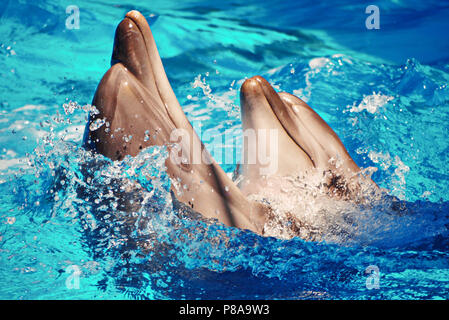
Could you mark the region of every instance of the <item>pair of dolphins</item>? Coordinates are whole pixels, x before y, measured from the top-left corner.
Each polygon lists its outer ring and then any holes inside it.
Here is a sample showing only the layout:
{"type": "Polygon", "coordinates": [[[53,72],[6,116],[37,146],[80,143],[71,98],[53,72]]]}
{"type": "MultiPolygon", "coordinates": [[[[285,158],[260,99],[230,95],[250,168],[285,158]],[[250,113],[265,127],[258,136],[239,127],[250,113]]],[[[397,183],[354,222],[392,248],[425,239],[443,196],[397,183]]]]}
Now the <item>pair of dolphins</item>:
{"type": "MultiPolygon", "coordinates": [[[[249,230],[264,235],[264,226],[272,213],[270,207],[260,202],[250,200],[250,195],[257,193],[271,180],[300,173],[306,175],[313,172],[330,173],[327,186],[330,197],[350,197],[359,187],[360,169],[352,159],[337,135],[316,112],[298,97],[284,92],[277,93],[263,77],[256,76],[246,80],[240,88],[241,116],[243,130],[252,129],[257,136],[261,130],[274,130],[277,134],[277,171],[266,175],[261,174],[262,163],[258,160],[253,163],[243,163],[240,168],[243,179],[238,186],[212,158],[197,135],[182,109],[169,83],[148,23],[142,14],[135,10],[128,12],[117,28],[110,68],[99,82],[92,104],[99,111],[90,115],[85,135],[85,146],[113,160],[121,160],[125,155],[135,156],[144,148],[155,145],[163,146],[185,155],[185,161],[178,162],[169,157],[166,161],[167,173],[171,179],[187,187],[180,193],[174,192],[177,200],[208,218],[214,218],[226,225],[249,230]],[[174,146],[170,138],[173,131],[181,129],[188,134],[189,139],[183,139],[174,146]],[[196,162],[192,161],[198,149],[207,161],[196,162]],[[89,130],[90,124],[100,121],[107,123],[96,130],[89,130]],[[194,151],[192,145],[200,146],[194,151]]],[[[247,156],[254,151],[254,146],[245,144],[243,152],[247,156]]],[[[268,143],[263,147],[268,149],[272,146],[268,143]]],[[[363,178],[375,185],[369,178],[363,178]]]]}

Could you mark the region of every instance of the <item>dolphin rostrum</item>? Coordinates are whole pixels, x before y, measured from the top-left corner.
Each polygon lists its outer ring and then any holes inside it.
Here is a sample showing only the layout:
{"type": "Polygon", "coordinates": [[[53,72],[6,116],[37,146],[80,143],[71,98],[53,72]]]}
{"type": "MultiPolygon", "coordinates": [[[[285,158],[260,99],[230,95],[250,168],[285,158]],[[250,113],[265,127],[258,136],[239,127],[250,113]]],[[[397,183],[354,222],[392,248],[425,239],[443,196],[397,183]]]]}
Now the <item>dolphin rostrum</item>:
{"type": "MultiPolygon", "coordinates": [[[[270,178],[288,176],[296,174],[310,175],[315,172],[328,173],[326,183],[332,194],[351,197],[351,193],[359,191],[361,181],[375,187],[374,182],[370,179],[360,175],[361,170],[353,160],[337,135],[323,119],[309,106],[303,101],[294,95],[284,92],[277,93],[268,82],[262,76],[256,76],[246,80],[242,85],[240,93],[242,124],[244,131],[253,130],[257,136],[261,131],[270,129],[278,132],[276,144],[256,145],[268,149],[277,148],[279,156],[273,160],[277,161],[274,171],[266,175],[260,175],[261,167],[267,166],[267,163],[244,161],[240,169],[243,178],[240,184],[242,191],[247,195],[259,192],[270,178]]],[[[256,152],[254,144],[243,143],[243,157],[246,159],[250,153],[256,152]]],[[[263,139],[255,139],[259,142],[263,139]]]]}

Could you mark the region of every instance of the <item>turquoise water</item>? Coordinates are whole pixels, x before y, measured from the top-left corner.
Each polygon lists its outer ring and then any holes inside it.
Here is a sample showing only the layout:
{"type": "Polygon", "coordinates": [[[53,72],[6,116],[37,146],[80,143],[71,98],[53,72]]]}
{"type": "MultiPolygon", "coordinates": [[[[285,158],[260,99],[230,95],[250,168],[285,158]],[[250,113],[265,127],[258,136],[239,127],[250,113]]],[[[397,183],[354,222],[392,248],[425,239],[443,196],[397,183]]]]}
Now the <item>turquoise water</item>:
{"type": "MultiPolygon", "coordinates": [[[[182,3],[163,1],[119,5],[117,1],[76,1],[80,11],[80,29],[66,29],[66,8],[72,1],[2,1],[0,8],[0,299],[165,299],[188,298],[273,299],[447,299],[449,295],[449,216],[449,39],[445,33],[449,28],[449,6],[439,1],[380,1],[380,30],[367,30],[365,24],[367,3],[355,4],[351,1],[342,1],[337,5],[280,1],[261,3],[252,0],[228,2],[186,1],[182,3]],[[238,90],[244,78],[259,74],[267,78],[277,89],[295,93],[309,103],[336,131],[359,166],[377,169],[372,176],[379,185],[401,200],[399,215],[388,198],[372,199],[370,206],[345,209],[362,217],[354,222],[352,235],[319,242],[307,242],[297,238],[286,240],[267,238],[207,221],[184,216],[174,209],[168,192],[170,183],[164,171],[165,149],[159,148],[147,149],[136,158],[113,163],[83,151],[81,143],[89,104],[99,81],[109,65],[115,28],[126,12],[137,8],[148,18],[168,76],[179,100],[192,124],[201,122],[202,130],[217,129],[223,134],[241,129],[238,90]],[[120,200],[100,186],[116,186],[127,179],[141,183],[145,205],[131,218],[137,223],[132,228],[111,217],[120,215],[120,200]],[[379,289],[369,289],[370,274],[364,272],[371,265],[379,270],[379,289]],[[154,177],[145,183],[144,176],[154,177]]],[[[227,151],[239,153],[240,139],[237,135],[227,151]]],[[[222,166],[229,174],[236,168],[234,163],[222,166]]],[[[206,141],[209,150],[214,148],[214,140],[206,141]]]]}

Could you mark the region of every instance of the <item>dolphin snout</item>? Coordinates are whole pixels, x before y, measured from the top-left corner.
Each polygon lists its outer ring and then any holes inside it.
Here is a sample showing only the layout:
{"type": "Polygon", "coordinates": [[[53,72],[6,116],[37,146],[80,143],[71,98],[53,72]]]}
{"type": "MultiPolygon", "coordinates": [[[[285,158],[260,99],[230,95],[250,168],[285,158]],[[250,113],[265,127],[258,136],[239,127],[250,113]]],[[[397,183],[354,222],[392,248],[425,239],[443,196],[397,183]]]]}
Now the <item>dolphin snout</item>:
{"type": "Polygon", "coordinates": [[[250,103],[253,98],[263,93],[259,83],[255,78],[256,77],[252,77],[252,78],[245,80],[240,89],[240,93],[242,112],[244,111],[243,109],[256,107],[254,103],[250,103]]]}
{"type": "Polygon", "coordinates": [[[241,96],[245,97],[246,96],[259,92],[260,88],[261,79],[264,79],[260,76],[255,76],[245,80],[240,89],[241,93],[241,96]]]}

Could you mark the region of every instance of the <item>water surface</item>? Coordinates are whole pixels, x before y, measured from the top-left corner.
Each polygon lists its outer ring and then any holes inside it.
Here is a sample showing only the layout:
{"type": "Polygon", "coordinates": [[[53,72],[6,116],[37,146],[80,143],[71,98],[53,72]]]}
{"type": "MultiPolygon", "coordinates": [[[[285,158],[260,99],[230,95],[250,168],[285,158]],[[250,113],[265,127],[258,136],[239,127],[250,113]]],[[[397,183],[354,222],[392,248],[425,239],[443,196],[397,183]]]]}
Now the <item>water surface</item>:
{"type": "MultiPolygon", "coordinates": [[[[366,3],[343,1],[336,5],[298,1],[233,1],[225,3],[204,1],[152,1],[146,4],[114,1],[77,1],[80,12],[80,30],[66,29],[66,8],[72,1],[6,1],[0,3],[0,280],[0,299],[142,299],[217,298],[240,299],[447,299],[449,295],[448,243],[449,175],[449,39],[445,33],[449,26],[449,6],[442,1],[380,1],[380,30],[366,30],[366,3]],[[308,242],[298,238],[286,240],[260,236],[184,215],[174,210],[169,191],[170,183],[162,166],[167,152],[162,148],[148,148],[136,158],[113,163],[85,152],[80,146],[88,107],[100,79],[109,67],[115,27],[130,9],[138,9],[148,18],[171,84],[190,121],[195,124],[201,123],[203,132],[213,128],[223,134],[241,129],[238,88],[245,78],[258,74],[267,78],[277,89],[294,93],[309,103],[335,130],[359,166],[376,169],[372,178],[391,195],[403,200],[404,215],[395,215],[388,200],[373,201],[371,208],[345,208],[363,218],[354,223],[353,237],[332,241],[308,242]],[[132,217],[134,225],[123,224],[120,218],[120,202],[109,190],[131,179],[142,184],[144,206],[132,217]],[[379,289],[369,289],[369,275],[364,272],[371,265],[380,271],[379,289]],[[72,280],[79,271],[79,286],[72,280]],[[95,170],[85,171],[96,161],[95,170]],[[144,176],[154,177],[148,183],[144,176]]],[[[235,134],[235,141],[226,152],[240,153],[241,139],[235,134]]],[[[223,164],[225,171],[233,173],[236,164],[223,164]]],[[[216,142],[212,139],[203,141],[212,150],[216,142]]]]}

